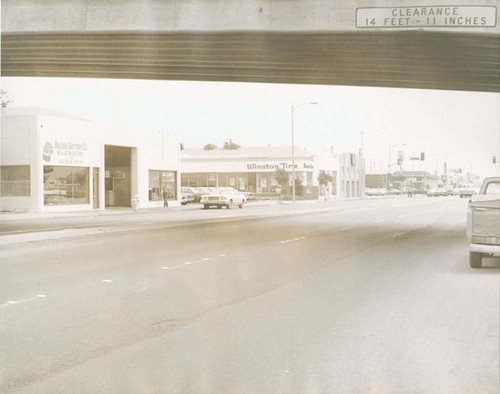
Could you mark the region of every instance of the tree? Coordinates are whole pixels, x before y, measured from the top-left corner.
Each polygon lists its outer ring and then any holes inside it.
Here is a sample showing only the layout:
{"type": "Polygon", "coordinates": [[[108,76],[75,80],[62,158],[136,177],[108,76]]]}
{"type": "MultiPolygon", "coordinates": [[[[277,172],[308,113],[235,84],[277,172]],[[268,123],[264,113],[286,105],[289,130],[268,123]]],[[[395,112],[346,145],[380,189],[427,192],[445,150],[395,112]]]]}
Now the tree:
{"type": "Polygon", "coordinates": [[[230,150],[235,150],[241,147],[241,146],[235,143],[230,139],[229,141],[224,142],[223,149],[230,150]]]}
{"type": "Polygon", "coordinates": [[[333,182],[333,177],[329,174],[328,174],[324,171],[320,171],[318,178],[318,181],[321,187],[326,201],[327,197],[326,188],[327,184],[333,182]]]}
{"type": "Polygon", "coordinates": [[[8,97],[7,91],[3,89],[1,89],[0,92],[1,102],[1,106],[2,108],[6,108],[8,104],[13,102],[13,100],[9,100],[8,97]]]}
{"type": "Polygon", "coordinates": [[[296,175],[295,182],[295,195],[302,196],[303,196],[304,190],[303,180],[301,177],[297,176],[296,175]]]}
{"type": "Polygon", "coordinates": [[[280,196],[284,193],[288,193],[289,175],[283,168],[279,168],[275,170],[275,175],[274,175],[276,180],[280,186],[281,187],[281,191],[280,196]]]}
{"type": "Polygon", "coordinates": [[[326,185],[330,182],[332,182],[333,178],[332,176],[323,171],[320,171],[318,178],[318,181],[320,185],[326,185]]]}

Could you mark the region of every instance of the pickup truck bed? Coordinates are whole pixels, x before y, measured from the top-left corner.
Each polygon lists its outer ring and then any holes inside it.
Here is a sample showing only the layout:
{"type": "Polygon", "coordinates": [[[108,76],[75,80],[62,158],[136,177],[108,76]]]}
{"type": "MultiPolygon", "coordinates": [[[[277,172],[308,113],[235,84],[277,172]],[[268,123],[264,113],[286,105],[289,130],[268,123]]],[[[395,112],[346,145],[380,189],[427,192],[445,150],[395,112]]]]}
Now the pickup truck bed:
{"type": "Polygon", "coordinates": [[[469,202],[469,209],[467,219],[467,235],[470,242],[470,249],[469,260],[471,268],[480,268],[482,265],[482,260],[483,256],[489,256],[500,255],[500,195],[496,195],[496,191],[500,189],[500,177],[492,177],[484,180],[477,198],[469,202]],[[490,187],[495,186],[495,193],[488,194],[488,190],[494,190],[490,187]]]}

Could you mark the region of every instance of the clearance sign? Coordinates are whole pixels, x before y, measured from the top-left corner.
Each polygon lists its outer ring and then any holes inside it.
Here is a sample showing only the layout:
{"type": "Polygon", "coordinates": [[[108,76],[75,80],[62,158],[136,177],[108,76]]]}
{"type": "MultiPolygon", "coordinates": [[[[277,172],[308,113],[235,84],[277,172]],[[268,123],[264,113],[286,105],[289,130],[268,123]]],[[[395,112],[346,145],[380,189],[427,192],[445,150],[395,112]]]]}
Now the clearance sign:
{"type": "Polygon", "coordinates": [[[356,12],[356,28],[403,28],[426,27],[436,27],[447,28],[458,27],[462,28],[473,27],[496,27],[497,9],[495,6],[471,6],[450,5],[446,6],[392,7],[357,8],[356,12]]]}

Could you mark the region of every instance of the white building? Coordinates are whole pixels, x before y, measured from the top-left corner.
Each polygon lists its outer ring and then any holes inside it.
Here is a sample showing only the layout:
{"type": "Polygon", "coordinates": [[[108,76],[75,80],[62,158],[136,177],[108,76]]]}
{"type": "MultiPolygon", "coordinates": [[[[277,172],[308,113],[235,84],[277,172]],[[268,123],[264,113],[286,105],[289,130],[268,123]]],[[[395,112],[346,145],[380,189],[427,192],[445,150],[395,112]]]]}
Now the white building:
{"type": "Polygon", "coordinates": [[[322,186],[320,184],[319,193],[320,197],[332,198],[333,197],[341,199],[348,198],[361,198],[363,195],[363,185],[362,181],[364,176],[360,161],[359,155],[351,153],[334,154],[332,151],[325,151],[320,154],[315,156],[314,161],[315,173],[314,178],[317,180],[321,172],[328,174],[333,180],[326,185],[322,186]]]}
{"type": "MultiPolygon", "coordinates": [[[[276,169],[283,169],[289,174],[289,186],[292,181],[292,162],[291,147],[241,147],[237,149],[229,149],[217,148],[212,150],[196,149],[184,149],[181,153],[182,186],[201,187],[199,186],[214,187],[230,186],[242,191],[255,193],[259,196],[272,196],[279,195],[280,186],[275,176],[276,169]]],[[[294,155],[295,175],[302,180],[303,189],[302,198],[317,198],[317,185],[314,181],[313,176],[314,167],[313,156],[303,149],[295,147],[294,155]]]]}
{"type": "MultiPolygon", "coordinates": [[[[198,187],[203,186],[213,187],[230,186],[242,191],[256,193],[257,197],[279,196],[280,185],[276,179],[276,169],[284,169],[288,174],[290,187],[292,180],[292,160],[291,147],[241,147],[237,149],[229,149],[217,148],[212,150],[196,149],[186,149],[181,152],[181,180],[182,186],[198,187]]],[[[302,148],[295,147],[294,153],[295,175],[302,180],[303,193],[297,193],[298,196],[307,199],[315,199],[326,192],[328,197],[346,198],[361,197],[360,174],[359,159],[357,155],[348,153],[338,155],[330,152],[325,152],[319,155],[312,155],[302,148]],[[320,187],[318,179],[320,172],[324,172],[332,176],[332,185],[326,188],[320,187]]]]}
{"type": "Polygon", "coordinates": [[[170,206],[180,204],[179,143],[177,137],[160,132],[153,132],[113,126],[91,122],[73,116],[42,108],[11,108],[1,109],[1,157],[0,210],[6,211],[17,210],[36,212],[48,212],[102,209],[109,207],[130,207],[132,197],[138,197],[140,208],[164,206],[164,196],[170,206]]]}

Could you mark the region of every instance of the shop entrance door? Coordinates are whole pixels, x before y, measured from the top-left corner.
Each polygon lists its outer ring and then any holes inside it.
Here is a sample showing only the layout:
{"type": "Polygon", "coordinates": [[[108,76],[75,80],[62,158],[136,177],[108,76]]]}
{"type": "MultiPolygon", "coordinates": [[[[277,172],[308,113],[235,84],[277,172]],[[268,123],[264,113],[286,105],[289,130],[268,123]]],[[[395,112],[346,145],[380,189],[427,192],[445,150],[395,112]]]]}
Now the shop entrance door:
{"type": "Polygon", "coordinates": [[[132,164],[132,148],[119,146],[105,145],[105,201],[106,207],[131,207],[132,182],[131,179],[132,164]]]}
{"type": "Polygon", "coordinates": [[[99,209],[99,168],[93,168],[92,183],[93,181],[93,192],[92,196],[93,202],[93,209],[99,209]]]}

